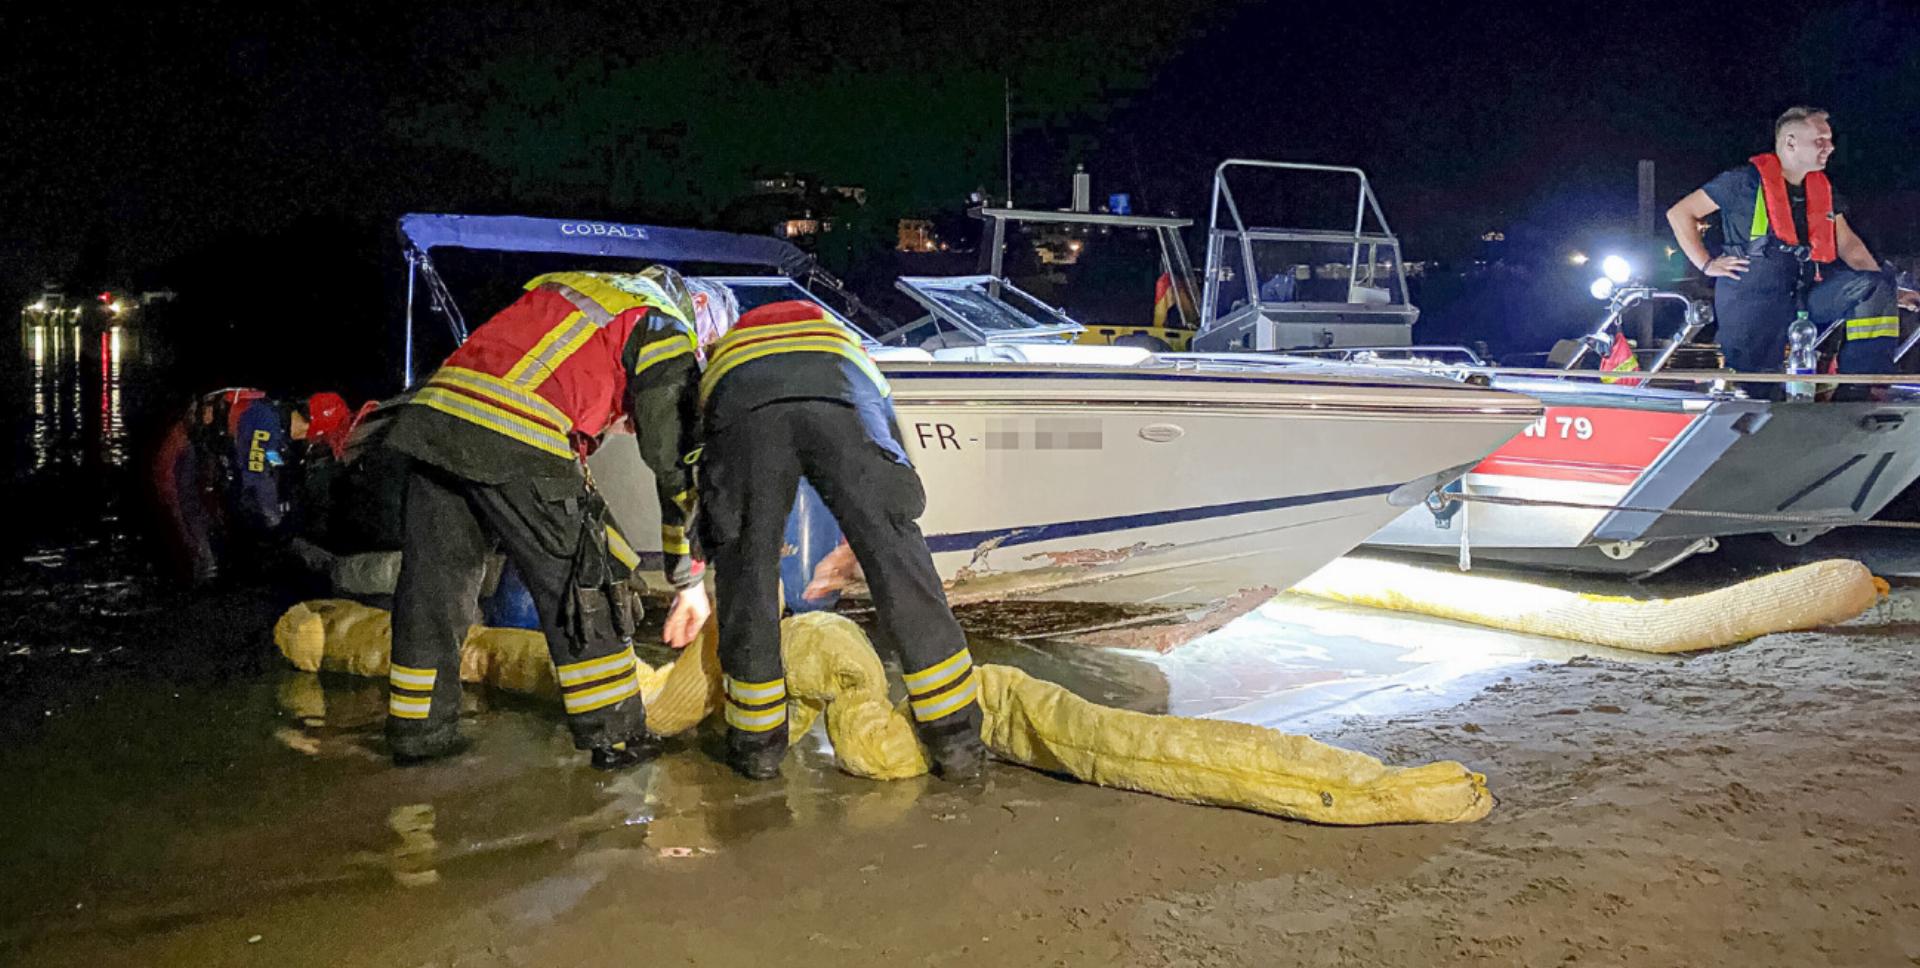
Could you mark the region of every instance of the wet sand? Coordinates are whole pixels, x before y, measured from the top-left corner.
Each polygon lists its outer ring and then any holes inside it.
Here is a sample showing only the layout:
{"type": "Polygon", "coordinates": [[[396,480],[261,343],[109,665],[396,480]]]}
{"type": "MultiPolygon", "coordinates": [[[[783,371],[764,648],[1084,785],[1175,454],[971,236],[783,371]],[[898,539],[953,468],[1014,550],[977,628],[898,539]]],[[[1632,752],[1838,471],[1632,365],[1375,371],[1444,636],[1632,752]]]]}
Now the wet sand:
{"type": "MultiPolygon", "coordinates": [[[[1487,821],[1459,827],[1325,828],[1079,785],[999,764],[983,789],[960,789],[931,780],[879,785],[839,775],[814,741],[795,753],[783,781],[753,785],[724,772],[697,740],[644,769],[611,778],[585,769],[549,710],[476,696],[473,753],[457,763],[395,772],[373,750],[382,699],[378,685],[320,681],[269,669],[160,689],[145,681],[92,691],[0,754],[10,820],[0,837],[7,887],[0,909],[0,960],[23,965],[602,965],[607,964],[1422,965],[1901,965],[1920,960],[1920,627],[1897,623],[1773,637],[1698,658],[1650,662],[1587,658],[1509,666],[1465,697],[1316,729],[1316,735],[1402,763],[1453,757],[1484,771],[1501,804],[1487,821]]],[[[1029,644],[986,647],[1135,709],[1169,702],[1154,668],[1113,653],[1090,659],[1029,644]]]]}

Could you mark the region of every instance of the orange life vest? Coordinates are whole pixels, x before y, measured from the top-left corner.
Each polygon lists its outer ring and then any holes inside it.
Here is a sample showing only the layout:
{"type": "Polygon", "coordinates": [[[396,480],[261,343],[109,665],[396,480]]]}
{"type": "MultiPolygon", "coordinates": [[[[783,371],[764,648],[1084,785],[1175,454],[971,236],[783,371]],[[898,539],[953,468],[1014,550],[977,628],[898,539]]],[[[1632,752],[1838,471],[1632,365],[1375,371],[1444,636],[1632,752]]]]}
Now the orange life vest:
{"type": "MultiPolygon", "coordinates": [[[[1783,171],[1778,155],[1764,152],[1749,159],[1760,175],[1760,199],[1757,199],[1749,239],[1758,239],[1769,231],[1784,244],[1796,246],[1802,244],[1793,220],[1783,171]]],[[[1810,238],[1808,242],[1813,262],[1832,263],[1838,257],[1831,184],[1823,172],[1808,172],[1805,179],[1807,215],[1810,238]]]]}

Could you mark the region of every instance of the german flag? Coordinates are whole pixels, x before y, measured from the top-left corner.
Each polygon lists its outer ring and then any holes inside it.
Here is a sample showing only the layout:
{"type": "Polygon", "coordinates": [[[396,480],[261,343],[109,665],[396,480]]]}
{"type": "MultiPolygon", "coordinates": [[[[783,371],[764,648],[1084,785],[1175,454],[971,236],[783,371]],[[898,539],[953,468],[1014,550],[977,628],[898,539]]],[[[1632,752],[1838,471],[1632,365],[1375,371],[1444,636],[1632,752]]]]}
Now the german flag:
{"type": "Polygon", "coordinates": [[[1164,272],[1156,279],[1152,326],[1164,327],[1168,315],[1174,304],[1175,297],[1173,282],[1170,274],[1164,272]]]}

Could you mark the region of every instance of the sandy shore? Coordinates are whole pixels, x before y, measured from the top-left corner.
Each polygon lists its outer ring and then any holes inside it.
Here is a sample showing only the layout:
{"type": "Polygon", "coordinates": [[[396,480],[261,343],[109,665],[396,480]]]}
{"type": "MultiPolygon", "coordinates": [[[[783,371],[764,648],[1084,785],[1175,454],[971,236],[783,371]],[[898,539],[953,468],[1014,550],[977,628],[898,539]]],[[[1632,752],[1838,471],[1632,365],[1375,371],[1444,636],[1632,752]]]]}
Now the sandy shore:
{"type": "Polygon", "coordinates": [[[965,965],[1904,965],[1920,961],[1920,627],[1908,624],[1778,636],[1696,659],[1626,664],[1589,658],[1524,668],[1456,705],[1322,734],[1397,763],[1456,758],[1484,771],[1501,804],[1487,821],[1462,827],[1325,828],[1080,786],[1002,764],[983,790],[958,790],[930,780],[878,786],[838,775],[818,749],[796,753],[785,781],[753,786],[723,773],[700,748],[683,748],[643,774],[608,780],[577,768],[545,713],[510,707],[482,714],[477,754],[460,766],[391,772],[363,747],[378,695],[333,696],[335,706],[371,708],[288,749],[286,732],[201,780],[263,805],[194,815],[206,794],[172,793],[118,807],[138,838],[175,842],[166,879],[125,871],[109,833],[76,829],[72,863],[100,865],[78,910],[28,863],[7,865],[10,892],[48,885],[0,944],[21,965],[274,965],[543,966],[616,964],[965,965]],[[439,807],[438,834],[395,821],[411,799],[439,807]],[[485,827],[506,812],[518,818],[505,834],[485,827]]]}

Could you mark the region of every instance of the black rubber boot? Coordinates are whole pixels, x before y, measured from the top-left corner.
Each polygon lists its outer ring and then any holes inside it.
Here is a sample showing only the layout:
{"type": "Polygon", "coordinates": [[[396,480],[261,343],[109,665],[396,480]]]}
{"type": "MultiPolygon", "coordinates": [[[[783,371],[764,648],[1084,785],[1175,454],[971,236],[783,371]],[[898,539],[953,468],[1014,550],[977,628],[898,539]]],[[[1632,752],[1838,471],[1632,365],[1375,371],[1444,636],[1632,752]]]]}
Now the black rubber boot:
{"type": "Polygon", "coordinates": [[[429,737],[423,736],[398,737],[389,735],[388,739],[392,761],[396,767],[411,767],[454,757],[466,751],[471,745],[469,740],[455,731],[449,731],[441,735],[429,737]]]}
{"type": "Polygon", "coordinates": [[[977,736],[963,736],[946,739],[938,745],[930,747],[932,758],[932,772],[943,780],[956,783],[970,783],[979,781],[983,775],[989,752],[977,736]]]}
{"type": "Polygon", "coordinates": [[[595,770],[614,771],[627,769],[649,762],[658,757],[662,750],[662,743],[659,737],[644,731],[638,736],[606,746],[593,747],[590,751],[590,764],[595,770]]]}
{"type": "Polygon", "coordinates": [[[748,780],[771,780],[779,777],[782,763],[787,751],[785,727],[768,733],[746,733],[729,728],[725,759],[726,764],[748,780]]]}

